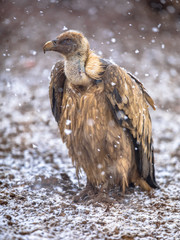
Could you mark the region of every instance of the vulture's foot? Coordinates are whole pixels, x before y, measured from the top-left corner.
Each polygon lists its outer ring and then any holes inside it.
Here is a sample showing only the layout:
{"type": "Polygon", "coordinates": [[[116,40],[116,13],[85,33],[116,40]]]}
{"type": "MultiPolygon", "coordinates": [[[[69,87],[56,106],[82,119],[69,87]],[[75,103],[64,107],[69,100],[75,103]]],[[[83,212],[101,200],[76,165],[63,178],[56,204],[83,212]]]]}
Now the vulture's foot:
{"type": "Polygon", "coordinates": [[[99,189],[93,186],[93,185],[89,183],[88,182],[86,186],[78,195],[74,196],[73,201],[76,203],[81,202],[85,202],[86,205],[91,205],[89,204],[98,205],[98,203],[103,203],[109,205],[111,205],[116,202],[115,199],[111,198],[110,198],[108,189],[105,184],[99,189]]]}
{"type": "Polygon", "coordinates": [[[93,184],[87,183],[86,187],[79,193],[78,194],[74,196],[73,201],[73,202],[78,203],[76,202],[81,202],[85,201],[84,202],[94,198],[98,192],[98,189],[93,186],[91,185],[93,184]]]}
{"type": "Polygon", "coordinates": [[[116,202],[115,199],[110,198],[109,194],[107,193],[109,192],[102,191],[104,192],[100,191],[94,196],[94,197],[87,201],[87,205],[93,204],[94,205],[98,204],[99,203],[103,203],[109,205],[107,206],[114,204],[116,202]]]}

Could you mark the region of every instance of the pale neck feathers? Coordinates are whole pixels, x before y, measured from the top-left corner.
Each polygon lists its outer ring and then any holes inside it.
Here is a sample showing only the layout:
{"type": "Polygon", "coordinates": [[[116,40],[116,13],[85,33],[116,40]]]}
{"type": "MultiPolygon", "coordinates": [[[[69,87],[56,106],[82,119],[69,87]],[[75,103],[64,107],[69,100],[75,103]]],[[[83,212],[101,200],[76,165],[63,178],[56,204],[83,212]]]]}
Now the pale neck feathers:
{"type": "Polygon", "coordinates": [[[80,85],[87,86],[92,83],[92,79],[96,79],[97,80],[101,79],[102,74],[103,70],[104,72],[103,65],[100,60],[100,57],[95,54],[92,50],[89,50],[87,54],[88,56],[75,57],[69,58],[65,60],[65,72],[66,76],[70,83],[77,85],[80,85]]]}

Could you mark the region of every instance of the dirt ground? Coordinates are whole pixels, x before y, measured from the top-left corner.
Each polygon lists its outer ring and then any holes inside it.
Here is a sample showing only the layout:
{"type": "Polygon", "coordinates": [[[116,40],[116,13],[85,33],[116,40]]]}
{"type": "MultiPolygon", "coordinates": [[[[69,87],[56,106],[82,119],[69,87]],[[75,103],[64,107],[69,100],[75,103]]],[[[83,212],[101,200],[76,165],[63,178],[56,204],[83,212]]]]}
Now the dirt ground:
{"type": "Polygon", "coordinates": [[[119,1],[113,0],[109,1],[67,0],[62,1],[52,0],[12,0],[6,1],[0,0],[0,17],[1,21],[0,30],[1,43],[0,54],[0,90],[1,94],[0,103],[0,239],[36,239],[110,239],[180,239],[180,205],[179,201],[180,191],[180,83],[179,77],[180,71],[179,65],[180,61],[180,5],[180,1],[172,1],[178,4],[163,4],[169,1],[119,1]],[[57,125],[51,113],[48,95],[49,79],[51,68],[60,57],[57,53],[49,52],[45,56],[41,48],[45,42],[54,38],[65,29],[73,29],[81,31],[86,35],[90,42],[91,48],[104,57],[110,59],[134,74],[142,81],[157,104],[157,111],[150,110],[152,118],[156,165],[156,176],[160,189],[148,194],[137,188],[129,190],[124,196],[120,195],[116,203],[108,208],[106,204],[101,203],[94,205],[78,204],[72,203],[72,198],[84,185],[86,180],[83,172],[79,187],[75,172],[65,146],[60,139],[57,125]]]}

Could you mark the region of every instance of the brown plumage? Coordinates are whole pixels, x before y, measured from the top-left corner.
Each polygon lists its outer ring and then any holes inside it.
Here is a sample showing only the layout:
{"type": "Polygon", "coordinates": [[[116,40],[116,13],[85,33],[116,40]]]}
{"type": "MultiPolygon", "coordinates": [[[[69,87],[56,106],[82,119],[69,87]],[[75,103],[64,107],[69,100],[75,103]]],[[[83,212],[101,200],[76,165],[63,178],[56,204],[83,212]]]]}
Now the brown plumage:
{"type": "Polygon", "coordinates": [[[148,103],[155,109],[154,102],[140,82],[135,77],[118,66],[102,59],[90,50],[88,41],[81,33],[74,31],[67,31],[58,36],[55,40],[47,42],[44,46],[44,51],[58,51],[66,60],[57,62],[51,73],[51,80],[49,90],[50,101],[53,114],[58,124],[63,142],[66,143],[71,158],[76,167],[77,177],[81,168],[85,171],[88,183],[93,186],[104,190],[119,185],[123,192],[132,183],[140,186],[146,190],[158,187],[155,179],[154,170],[154,156],[153,151],[151,121],[148,108],[148,103]]]}

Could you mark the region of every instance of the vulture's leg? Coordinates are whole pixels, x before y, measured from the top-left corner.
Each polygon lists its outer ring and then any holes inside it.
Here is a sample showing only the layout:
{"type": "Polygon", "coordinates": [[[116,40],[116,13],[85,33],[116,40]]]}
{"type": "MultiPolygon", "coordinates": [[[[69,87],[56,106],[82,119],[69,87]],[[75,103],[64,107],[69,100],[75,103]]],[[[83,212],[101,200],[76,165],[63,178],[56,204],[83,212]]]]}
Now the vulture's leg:
{"type": "Polygon", "coordinates": [[[108,182],[107,182],[103,184],[98,191],[99,192],[95,195],[89,200],[88,199],[87,205],[99,203],[104,203],[110,205],[116,202],[115,199],[110,198],[109,193],[109,186],[108,182]]]}
{"type": "Polygon", "coordinates": [[[75,203],[83,201],[86,201],[95,197],[95,196],[98,192],[98,189],[92,185],[88,180],[86,186],[86,187],[75,196],[74,196],[73,200],[75,203]]]}

